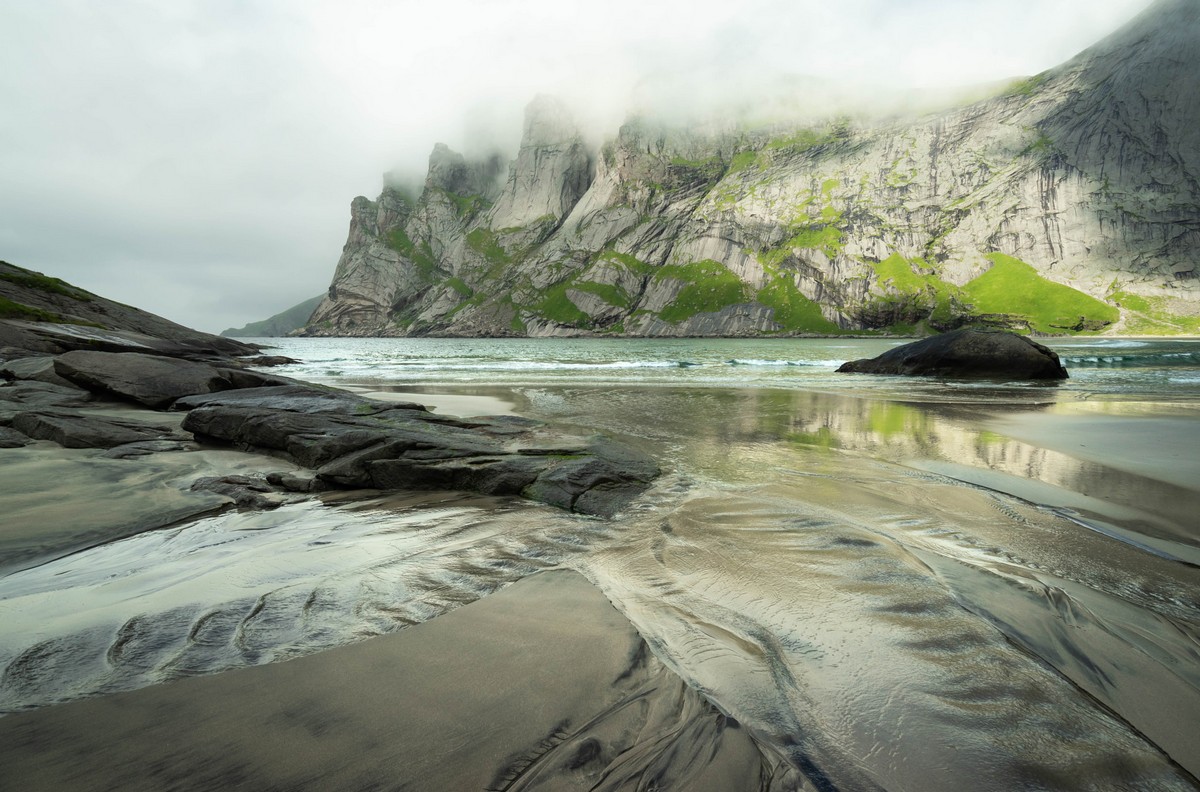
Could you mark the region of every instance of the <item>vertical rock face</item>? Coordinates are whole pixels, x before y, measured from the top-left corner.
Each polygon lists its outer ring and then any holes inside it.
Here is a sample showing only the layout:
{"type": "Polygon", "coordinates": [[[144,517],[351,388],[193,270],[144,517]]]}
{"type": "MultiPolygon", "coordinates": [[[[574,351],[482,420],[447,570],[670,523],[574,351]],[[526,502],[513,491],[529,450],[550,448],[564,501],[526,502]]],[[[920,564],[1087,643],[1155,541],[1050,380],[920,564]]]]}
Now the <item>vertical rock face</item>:
{"type": "Polygon", "coordinates": [[[553,97],[539,96],[526,109],[523,137],[518,155],[499,198],[486,220],[491,228],[514,228],[546,223],[558,224],[570,211],[585,193],[591,181],[591,159],[578,130],[565,107],[553,97]]]}
{"type": "Polygon", "coordinates": [[[472,162],[440,145],[434,150],[424,190],[415,201],[387,188],[376,202],[355,198],[349,238],[329,292],[305,332],[344,335],[738,335],[828,333],[868,327],[903,332],[980,323],[1051,333],[1108,330],[1130,333],[1200,332],[1200,94],[1200,1],[1161,0],[1127,26],[1058,68],[1011,85],[984,101],[919,119],[864,124],[835,119],[812,126],[747,131],[737,124],[686,129],[633,118],[597,151],[589,151],[568,111],[555,100],[540,96],[528,108],[520,151],[502,179],[498,158],[472,162]]]}

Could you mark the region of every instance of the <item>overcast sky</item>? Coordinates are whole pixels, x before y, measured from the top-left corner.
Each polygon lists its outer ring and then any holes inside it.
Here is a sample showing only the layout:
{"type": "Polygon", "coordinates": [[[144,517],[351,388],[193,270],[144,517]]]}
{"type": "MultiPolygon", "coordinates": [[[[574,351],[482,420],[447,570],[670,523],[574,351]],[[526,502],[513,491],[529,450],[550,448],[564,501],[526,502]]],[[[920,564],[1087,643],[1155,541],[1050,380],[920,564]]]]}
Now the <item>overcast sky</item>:
{"type": "Polygon", "coordinates": [[[969,84],[1040,72],[1074,55],[1147,7],[1151,0],[754,0],[744,2],[516,0],[7,0],[0,5],[0,259],[65,279],[95,292],[209,332],[267,317],[326,289],[345,239],[352,197],[378,194],[386,170],[420,174],[435,141],[463,150],[497,143],[515,157],[521,108],[539,91],[564,95],[593,126],[614,131],[634,85],[647,74],[828,75],[855,81],[921,87],[969,84]]]}

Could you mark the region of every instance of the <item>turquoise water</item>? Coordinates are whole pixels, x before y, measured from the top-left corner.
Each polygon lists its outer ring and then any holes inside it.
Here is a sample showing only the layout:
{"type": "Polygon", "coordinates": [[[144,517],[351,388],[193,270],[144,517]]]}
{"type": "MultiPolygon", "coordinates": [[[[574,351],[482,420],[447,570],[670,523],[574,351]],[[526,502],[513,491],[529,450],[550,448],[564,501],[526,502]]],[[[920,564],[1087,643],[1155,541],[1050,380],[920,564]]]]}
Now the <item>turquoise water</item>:
{"type": "MultiPolygon", "coordinates": [[[[755,340],[713,339],[258,339],[303,362],[280,372],[311,379],[374,381],[391,384],[594,385],[665,385],[693,387],[813,389],[898,397],[915,392],[925,398],[974,397],[997,390],[995,383],[975,384],[838,375],[835,369],[848,360],[874,356],[904,341],[841,339],[777,339],[755,340]]],[[[1047,342],[1060,356],[1072,378],[1054,389],[1068,398],[1086,398],[1096,395],[1118,399],[1141,398],[1171,401],[1200,400],[1200,340],[1075,339],[1047,342]]],[[[1029,387],[1001,389],[1015,399],[1029,387]]]]}

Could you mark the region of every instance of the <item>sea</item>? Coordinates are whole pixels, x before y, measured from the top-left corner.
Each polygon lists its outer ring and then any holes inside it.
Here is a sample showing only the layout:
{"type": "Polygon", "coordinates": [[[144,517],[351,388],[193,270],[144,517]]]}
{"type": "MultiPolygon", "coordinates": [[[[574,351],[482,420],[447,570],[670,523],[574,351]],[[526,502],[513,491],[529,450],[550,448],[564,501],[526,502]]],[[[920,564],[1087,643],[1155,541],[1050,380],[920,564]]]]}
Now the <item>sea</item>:
{"type": "Polygon", "coordinates": [[[839,365],[903,343],[894,339],[252,339],[300,362],[271,371],[385,398],[427,401],[443,412],[520,414],[575,434],[605,434],[654,455],[664,472],[655,486],[614,520],[590,519],[519,499],[445,493],[349,493],[261,512],[230,512],[117,541],[0,578],[0,711],[17,711],[188,676],[281,660],[403,629],[468,603],[539,570],[570,567],[584,574],[632,622],[657,657],[814,789],[922,790],[1196,788],[1200,769],[1200,339],[1104,338],[1047,339],[1071,374],[1063,383],[969,382],[835,373],[839,365]]]}

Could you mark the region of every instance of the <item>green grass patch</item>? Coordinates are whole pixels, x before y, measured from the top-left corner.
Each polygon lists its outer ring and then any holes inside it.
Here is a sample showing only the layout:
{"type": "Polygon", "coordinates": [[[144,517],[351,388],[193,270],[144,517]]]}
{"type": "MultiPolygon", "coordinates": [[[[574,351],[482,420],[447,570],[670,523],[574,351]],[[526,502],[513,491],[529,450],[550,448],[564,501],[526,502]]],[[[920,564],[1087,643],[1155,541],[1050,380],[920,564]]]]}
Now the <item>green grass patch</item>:
{"type": "Polygon", "coordinates": [[[61,322],[65,321],[61,316],[55,313],[22,304],[0,296],[0,318],[40,322],[61,322]]]}
{"type": "Polygon", "coordinates": [[[702,159],[689,159],[679,156],[675,156],[670,159],[670,164],[672,167],[709,172],[722,169],[722,163],[720,158],[715,156],[702,159]]]}
{"type": "Polygon", "coordinates": [[[1125,322],[1124,331],[1132,334],[1155,335],[1200,335],[1200,316],[1183,316],[1174,314],[1164,307],[1166,302],[1163,298],[1145,297],[1121,290],[1115,290],[1109,293],[1109,300],[1119,306],[1125,322]]]}
{"type": "Polygon", "coordinates": [[[543,300],[533,308],[544,317],[560,324],[584,327],[590,325],[590,317],[576,306],[569,298],[566,293],[569,288],[575,288],[570,281],[553,285],[545,291],[543,300]]]}
{"type": "Polygon", "coordinates": [[[92,296],[57,278],[47,276],[20,268],[16,268],[22,270],[17,273],[0,273],[0,280],[34,290],[62,295],[83,302],[91,302],[92,296]]]}
{"type": "Polygon", "coordinates": [[[490,208],[491,203],[480,195],[474,194],[463,195],[440,189],[436,191],[444,196],[452,205],[459,216],[468,217],[490,208]]]}
{"type": "Polygon", "coordinates": [[[972,303],[976,312],[1014,315],[1025,320],[1033,331],[1044,333],[1060,333],[1098,330],[1118,320],[1121,316],[1116,308],[1076,290],[1041,277],[1031,265],[1001,253],[990,253],[987,257],[994,264],[989,270],[963,287],[963,292],[972,303]]]}
{"type": "MultiPolygon", "coordinates": [[[[908,259],[898,254],[894,254],[886,260],[872,264],[880,284],[902,296],[915,298],[928,302],[929,318],[934,325],[944,325],[952,319],[955,313],[955,303],[963,302],[963,294],[960,288],[941,279],[933,272],[920,272],[933,269],[921,258],[908,259]]],[[[914,328],[905,327],[892,328],[897,332],[914,328]]]]}
{"type": "Polygon", "coordinates": [[[726,174],[731,174],[743,171],[753,167],[762,168],[764,164],[759,161],[759,152],[755,151],[743,151],[733,156],[728,170],[726,174]]]}
{"type": "Polygon", "coordinates": [[[822,250],[830,258],[834,258],[843,248],[841,229],[834,225],[822,224],[814,224],[802,228],[784,244],[789,249],[813,249],[822,250]]]}
{"type": "Polygon", "coordinates": [[[444,283],[464,298],[472,297],[474,293],[473,289],[458,277],[452,277],[447,279],[444,283]]]}
{"type": "Polygon", "coordinates": [[[768,285],[759,290],[755,300],[773,310],[773,318],[787,332],[838,333],[841,329],[823,316],[819,305],[801,293],[791,278],[785,275],[774,277],[768,285]]]}
{"type": "Polygon", "coordinates": [[[427,242],[423,242],[419,245],[413,242],[402,228],[396,228],[387,233],[385,240],[388,247],[397,252],[412,262],[420,275],[425,280],[431,280],[437,267],[431,248],[427,242]]]}
{"type": "Polygon", "coordinates": [[[511,257],[496,238],[495,234],[486,228],[477,228],[468,233],[466,240],[469,247],[480,255],[489,263],[493,265],[506,265],[511,263],[511,257]]]}
{"type": "Polygon", "coordinates": [[[1018,96],[1029,97],[1033,95],[1037,90],[1048,78],[1048,73],[1042,73],[1031,77],[1015,81],[1007,86],[1003,91],[1003,95],[1008,96],[1018,96]]]}
{"type": "Polygon", "coordinates": [[[623,308],[629,307],[631,301],[628,295],[621,289],[615,285],[586,281],[577,281],[571,284],[572,289],[593,294],[611,305],[623,308]]]}
{"type": "Polygon", "coordinates": [[[747,301],[746,287],[739,277],[723,265],[713,260],[705,260],[684,265],[670,265],[659,268],[655,276],[656,280],[674,279],[685,283],[674,302],[663,309],[659,315],[665,322],[678,323],[700,313],[716,312],[727,306],[747,301]]]}
{"type": "Polygon", "coordinates": [[[620,264],[629,272],[636,275],[648,275],[655,271],[655,268],[631,255],[609,249],[602,252],[599,256],[599,260],[608,261],[620,264]]]}

